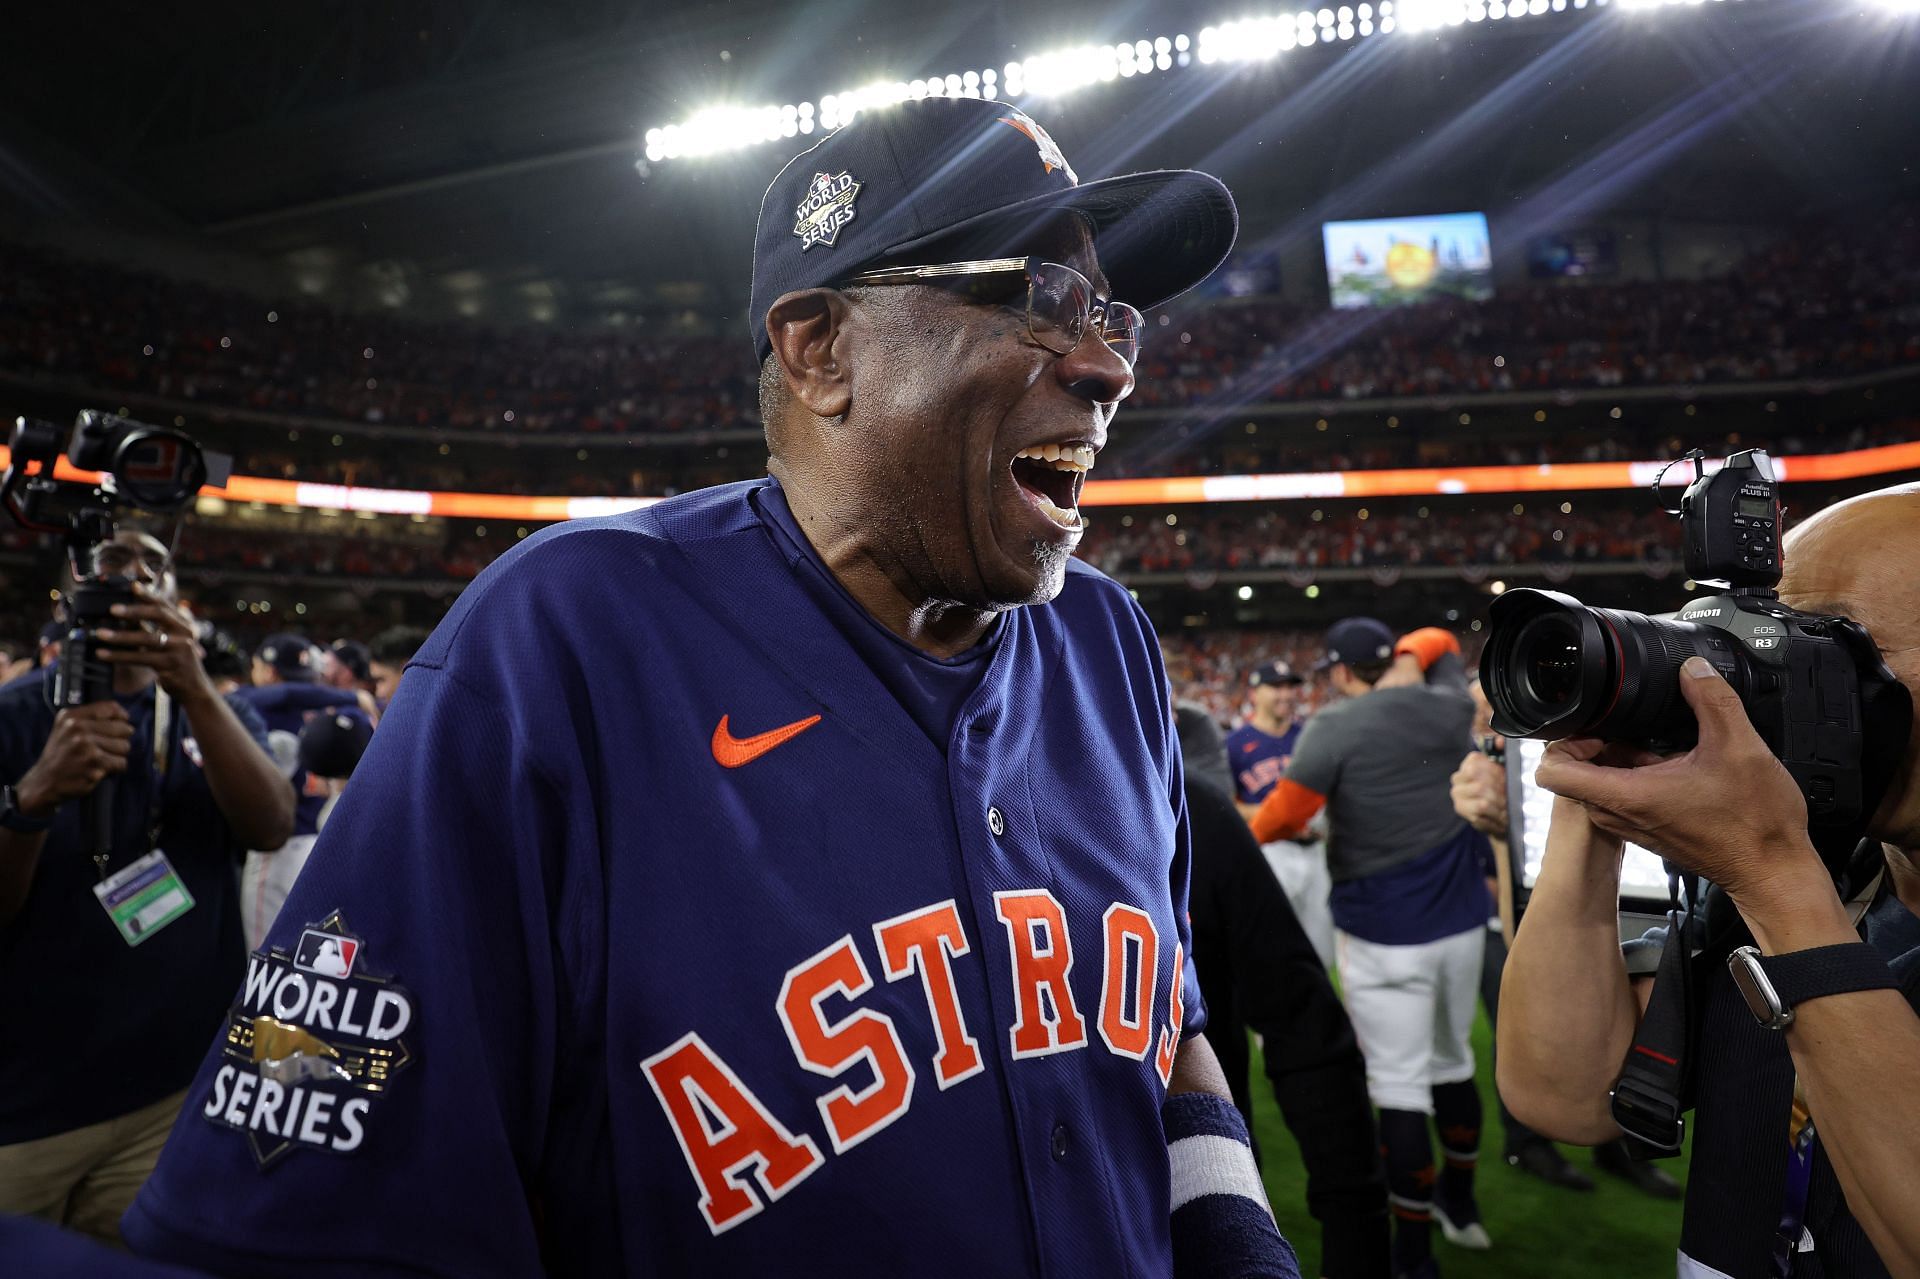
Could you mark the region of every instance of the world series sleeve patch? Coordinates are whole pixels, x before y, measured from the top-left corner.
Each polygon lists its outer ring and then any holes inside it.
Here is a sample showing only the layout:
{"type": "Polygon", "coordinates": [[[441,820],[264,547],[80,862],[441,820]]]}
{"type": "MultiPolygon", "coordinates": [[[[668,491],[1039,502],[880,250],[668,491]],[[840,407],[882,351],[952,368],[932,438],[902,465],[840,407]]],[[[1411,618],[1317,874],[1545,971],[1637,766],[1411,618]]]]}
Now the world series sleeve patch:
{"type": "Polygon", "coordinates": [[[366,967],[366,943],[350,932],[338,911],[303,930],[292,951],[277,947],[252,952],[240,998],[232,1008],[222,1046],[223,1059],[201,1113],[210,1122],[242,1132],[262,1170],[298,1147],[348,1154],[362,1147],[373,1107],[387,1095],[395,1076],[413,1062],[405,1037],[417,1015],[412,996],[389,976],[376,975],[366,967]]]}

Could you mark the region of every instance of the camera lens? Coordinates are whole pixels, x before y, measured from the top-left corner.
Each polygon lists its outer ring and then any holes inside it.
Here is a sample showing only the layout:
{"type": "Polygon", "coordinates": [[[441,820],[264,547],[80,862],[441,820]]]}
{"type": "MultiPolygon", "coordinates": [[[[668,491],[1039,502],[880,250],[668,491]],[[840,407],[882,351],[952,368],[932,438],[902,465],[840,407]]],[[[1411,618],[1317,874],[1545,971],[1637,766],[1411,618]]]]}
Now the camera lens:
{"type": "Polygon", "coordinates": [[[1494,727],[1505,735],[1553,740],[1574,736],[1592,736],[1661,748],[1685,748],[1696,739],[1697,727],[1678,687],[1678,667],[1693,653],[1739,651],[1711,627],[1628,611],[1589,607],[1568,596],[1550,591],[1509,591],[1491,606],[1492,627],[1481,665],[1484,689],[1495,713],[1494,727]]]}
{"type": "Polygon", "coordinates": [[[1541,709],[1558,712],[1569,708],[1580,692],[1581,648],[1577,629],[1563,614],[1549,614],[1533,620],[1524,627],[1515,645],[1519,684],[1527,698],[1541,709]]]}
{"type": "Polygon", "coordinates": [[[1495,713],[1494,728],[1509,736],[1551,739],[1578,734],[1606,710],[1608,692],[1615,686],[1614,649],[1597,613],[1570,597],[1554,592],[1525,589],[1507,592],[1491,606],[1492,627],[1481,664],[1483,687],[1495,713]]]}

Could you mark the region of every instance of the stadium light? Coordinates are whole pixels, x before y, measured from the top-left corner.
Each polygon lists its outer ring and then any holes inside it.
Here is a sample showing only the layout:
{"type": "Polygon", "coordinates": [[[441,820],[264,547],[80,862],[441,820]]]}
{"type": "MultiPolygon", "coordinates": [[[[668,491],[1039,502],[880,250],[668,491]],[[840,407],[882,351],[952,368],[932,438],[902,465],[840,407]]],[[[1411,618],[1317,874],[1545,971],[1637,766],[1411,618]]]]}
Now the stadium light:
{"type": "MultiPolygon", "coordinates": [[[[1088,86],[1202,66],[1233,66],[1269,61],[1297,48],[1350,42],[1400,31],[1414,33],[1478,23],[1516,20],[1603,7],[1643,10],[1728,2],[1724,0],[1379,0],[1367,3],[1278,10],[1203,26],[1197,34],[1156,35],[1108,44],[1080,44],[990,67],[875,81],[862,87],[819,95],[815,101],[749,107],[716,104],[682,121],[645,129],[644,152],[647,162],[711,156],[842,127],[863,112],[928,97],[992,98],[1009,101],[1060,97],[1088,86]]],[[[1920,0],[1873,0],[1897,15],[1920,13],[1920,0]]]]}

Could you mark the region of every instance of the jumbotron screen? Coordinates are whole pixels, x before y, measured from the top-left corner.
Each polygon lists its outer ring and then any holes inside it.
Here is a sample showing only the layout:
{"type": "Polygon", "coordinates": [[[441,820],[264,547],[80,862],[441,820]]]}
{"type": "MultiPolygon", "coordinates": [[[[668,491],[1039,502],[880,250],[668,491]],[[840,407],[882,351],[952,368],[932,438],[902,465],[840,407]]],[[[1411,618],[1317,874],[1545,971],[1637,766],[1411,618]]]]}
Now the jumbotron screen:
{"type": "Polygon", "coordinates": [[[1488,225],[1484,213],[1471,212],[1357,221],[1327,222],[1322,228],[1332,306],[1347,309],[1404,304],[1445,297],[1476,301],[1490,299],[1494,294],[1488,225]]]}

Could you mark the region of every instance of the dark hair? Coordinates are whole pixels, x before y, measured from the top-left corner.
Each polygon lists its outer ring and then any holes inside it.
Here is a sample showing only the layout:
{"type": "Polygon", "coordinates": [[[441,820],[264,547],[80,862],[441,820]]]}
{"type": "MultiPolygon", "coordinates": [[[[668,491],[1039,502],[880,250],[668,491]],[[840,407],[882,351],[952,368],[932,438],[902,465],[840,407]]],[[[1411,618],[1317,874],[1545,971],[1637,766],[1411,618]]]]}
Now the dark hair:
{"type": "Polygon", "coordinates": [[[1389,660],[1347,663],[1348,668],[1355,678],[1370,686],[1376,684],[1384,675],[1392,664],[1389,660]]]}
{"type": "Polygon", "coordinates": [[[370,660],[394,667],[404,667],[424,644],[430,634],[422,628],[401,625],[392,627],[374,636],[369,642],[370,660]]]}
{"type": "Polygon", "coordinates": [[[250,669],[247,655],[232,636],[224,631],[216,630],[203,641],[204,655],[202,661],[203,669],[209,678],[217,679],[225,678],[245,682],[250,669]]]}

